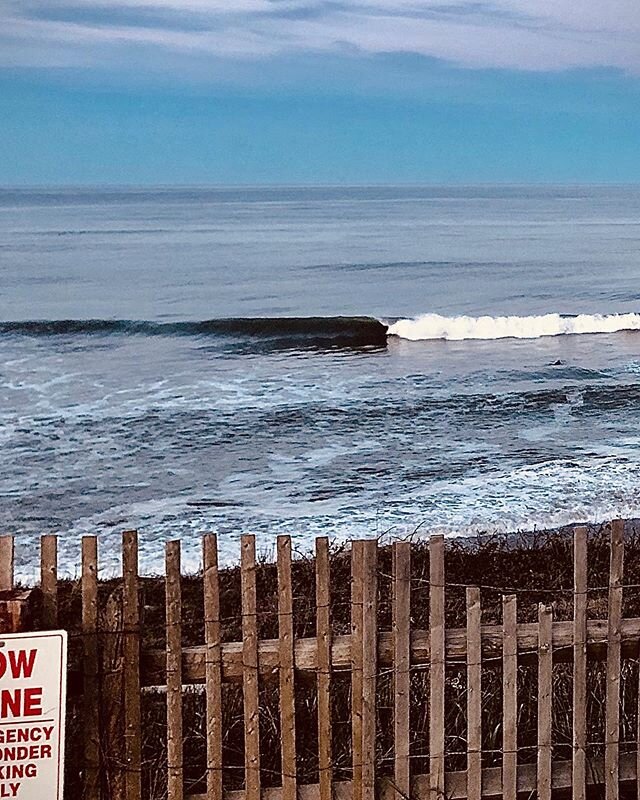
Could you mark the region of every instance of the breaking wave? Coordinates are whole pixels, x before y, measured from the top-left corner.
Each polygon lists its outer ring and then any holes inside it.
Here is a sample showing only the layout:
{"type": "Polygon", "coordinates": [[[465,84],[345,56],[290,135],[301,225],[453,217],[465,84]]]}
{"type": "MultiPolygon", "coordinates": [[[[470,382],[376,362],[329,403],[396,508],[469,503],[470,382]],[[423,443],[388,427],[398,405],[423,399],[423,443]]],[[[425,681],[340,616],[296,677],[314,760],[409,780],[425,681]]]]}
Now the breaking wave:
{"type": "Polygon", "coordinates": [[[41,337],[56,336],[103,336],[120,335],[218,337],[230,340],[259,343],[266,347],[350,347],[385,346],[387,339],[387,325],[372,317],[345,317],[232,318],[166,323],[143,321],[98,319],[80,320],[45,320],[0,322],[0,335],[41,337]]]}
{"type": "Polygon", "coordinates": [[[402,319],[390,324],[388,334],[409,340],[490,340],[506,338],[531,339],[548,336],[608,333],[640,330],[640,314],[628,313],[627,314],[562,316],[558,314],[548,314],[536,316],[510,316],[494,317],[490,316],[472,317],[468,316],[448,317],[435,314],[426,314],[413,319],[402,319]]]}
{"type": "Polygon", "coordinates": [[[387,323],[373,317],[360,316],[247,318],[225,318],[196,321],[164,322],[98,319],[36,320],[0,322],[0,336],[60,337],[67,336],[114,336],[121,335],[218,338],[224,345],[249,351],[288,348],[304,349],[341,347],[346,348],[385,347],[388,335],[408,340],[491,340],[507,338],[530,339],[549,336],[640,331],[640,314],[628,314],[563,316],[559,314],[532,316],[490,316],[474,317],[466,316],[448,317],[436,314],[427,314],[411,319],[401,319],[387,323]]]}

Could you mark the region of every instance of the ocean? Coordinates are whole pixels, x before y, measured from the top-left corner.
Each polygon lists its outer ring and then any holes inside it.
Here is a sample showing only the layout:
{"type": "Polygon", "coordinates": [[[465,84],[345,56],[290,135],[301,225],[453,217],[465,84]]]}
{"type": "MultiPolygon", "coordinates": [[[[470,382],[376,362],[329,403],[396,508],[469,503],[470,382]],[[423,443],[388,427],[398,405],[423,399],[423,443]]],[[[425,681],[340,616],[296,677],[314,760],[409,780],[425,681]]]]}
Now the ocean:
{"type": "Polygon", "coordinates": [[[236,560],[241,533],[258,533],[261,550],[270,551],[276,534],[291,533],[299,550],[309,549],[318,534],[338,539],[529,529],[640,514],[640,187],[471,187],[0,189],[0,529],[18,535],[18,574],[29,577],[41,533],[61,534],[61,570],[76,573],[81,534],[98,534],[104,570],[117,570],[121,530],[138,527],[145,571],[162,569],[163,539],[182,537],[187,568],[198,568],[201,532],[217,531],[223,559],[236,560]]]}

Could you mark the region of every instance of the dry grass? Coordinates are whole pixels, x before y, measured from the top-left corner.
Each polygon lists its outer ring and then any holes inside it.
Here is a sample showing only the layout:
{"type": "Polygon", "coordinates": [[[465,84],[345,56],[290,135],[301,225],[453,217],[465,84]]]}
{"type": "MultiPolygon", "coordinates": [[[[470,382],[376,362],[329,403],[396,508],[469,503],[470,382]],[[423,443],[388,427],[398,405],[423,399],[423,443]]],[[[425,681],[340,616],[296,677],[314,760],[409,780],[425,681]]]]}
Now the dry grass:
{"type": "MultiPolygon", "coordinates": [[[[536,621],[538,602],[553,603],[555,619],[570,619],[573,612],[571,591],[573,580],[572,543],[569,529],[556,531],[448,541],[446,554],[447,588],[446,620],[449,627],[465,626],[465,585],[482,585],[483,623],[501,623],[501,594],[514,591],[518,596],[518,621],[536,621]]],[[[144,798],[159,800],[165,797],[165,695],[146,692],[143,697],[144,775],[144,798]]],[[[303,783],[317,783],[316,688],[314,676],[296,676],[298,779],[303,783]]],[[[185,778],[187,793],[204,791],[206,738],[205,733],[204,696],[197,687],[184,696],[185,778]]],[[[464,666],[451,664],[447,668],[446,705],[447,769],[466,768],[466,678],[464,666]]],[[[265,786],[280,785],[280,728],[277,674],[262,681],[260,696],[262,779],[265,786]]],[[[227,788],[242,788],[244,755],[241,685],[231,683],[224,686],[224,783],[227,788]]],[[[483,666],[483,765],[500,765],[502,692],[500,660],[483,666]]],[[[334,766],[336,779],[350,778],[351,737],[350,674],[336,673],[333,683],[334,766]]],[[[411,679],[411,726],[412,768],[416,773],[427,772],[428,744],[428,669],[415,667],[411,679]]],[[[535,664],[518,667],[520,762],[536,760],[537,673],[535,664]]],[[[554,666],[553,758],[570,758],[572,673],[570,664],[554,666]]],[[[294,615],[295,635],[301,638],[315,635],[314,562],[310,557],[297,557],[293,567],[294,615]]],[[[589,552],[590,617],[605,617],[609,559],[608,532],[605,526],[590,529],[589,552]]],[[[331,610],[334,633],[346,633],[350,626],[350,553],[345,546],[331,549],[331,610]]],[[[378,715],[377,766],[379,774],[390,774],[393,760],[392,720],[393,682],[389,669],[380,673],[378,684],[378,715]]],[[[144,624],[142,648],[164,648],[164,584],[161,578],[143,579],[144,624]]],[[[416,539],[412,552],[412,627],[428,628],[429,570],[428,542],[416,539]]],[[[602,663],[591,663],[588,675],[588,726],[591,757],[602,753],[605,673],[602,663]]],[[[637,735],[638,661],[625,659],[622,666],[621,715],[621,749],[629,748],[637,735]]],[[[220,571],[223,641],[241,640],[240,575],[237,567],[220,571]]],[[[274,564],[261,563],[257,573],[260,637],[277,637],[277,578],[274,564]]],[[[69,719],[68,797],[80,793],[82,738],[78,680],[72,680],[69,719]]],[[[194,575],[183,579],[184,646],[203,642],[202,576],[194,575]]],[[[379,550],[378,628],[391,629],[391,550],[387,545],[379,550]]],[[[80,633],[80,594],[78,582],[64,582],[60,588],[60,622],[73,633],[80,633]]],[[[633,521],[626,525],[625,584],[640,585],[640,525],[633,521]]],[[[625,588],[624,616],[640,616],[640,589],[625,588]]],[[[108,599],[120,590],[118,580],[100,584],[100,603],[103,614],[108,599]]],[[[71,664],[78,665],[83,639],[72,636],[71,664]]],[[[104,796],[109,797],[106,775],[104,796]]]]}

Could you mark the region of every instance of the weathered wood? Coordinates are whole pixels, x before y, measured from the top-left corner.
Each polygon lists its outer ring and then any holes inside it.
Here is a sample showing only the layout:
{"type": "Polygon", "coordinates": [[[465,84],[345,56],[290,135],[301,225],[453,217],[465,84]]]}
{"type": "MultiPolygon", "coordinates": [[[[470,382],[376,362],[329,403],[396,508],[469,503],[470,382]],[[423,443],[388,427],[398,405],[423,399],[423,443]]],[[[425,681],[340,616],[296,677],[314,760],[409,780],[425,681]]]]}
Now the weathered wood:
{"type": "Polygon", "coordinates": [[[482,792],[481,782],[482,778],[482,677],[481,654],[481,609],[480,590],[476,587],[469,587],[466,591],[467,637],[467,790],[468,800],[479,800],[482,792]]]}
{"type": "Polygon", "coordinates": [[[57,537],[53,535],[42,535],[41,540],[41,577],[42,607],[42,621],[45,629],[55,629],[57,625],[58,610],[57,587],[57,537]]]}
{"type": "Polygon", "coordinates": [[[142,746],[140,681],[140,613],[138,563],[138,537],[136,531],[130,530],[123,533],[122,545],[123,551],[123,608],[122,612],[124,633],[123,649],[124,655],[123,675],[124,689],[124,738],[125,760],[125,791],[127,800],[141,800],[141,758],[142,746]]]}
{"type": "Polygon", "coordinates": [[[97,633],[98,617],[97,571],[98,567],[97,538],[93,536],[83,536],[82,541],[82,622],[83,644],[83,725],[84,757],[84,800],[98,800],[100,793],[100,744],[99,721],[99,674],[97,633]]]}
{"type": "Polygon", "coordinates": [[[255,540],[254,535],[243,535],[241,539],[241,571],[243,654],[243,687],[245,750],[245,776],[246,800],[260,800],[261,785],[260,768],[259,703],[258,666],[258,641],[256,585],[255,540]]]}
{"type": "Polygon", "coordinates": [[[181,568],[181,554],[180,541],[168,541],[166,545],[166,674],[167,696],[167,758],[168,780],[168,800],[183,800],[183,730],[182,707],[182,672],[181,657],[182,623],[181,568]]]}
{"type": "Polygon", "coordinates": [[[331,684],[331,654],[332,640],[330,606],[330,579],[329,542],[327,536],[316,539],[316,632],[317,666],[318,716],[319,800],[332,800],[332,783],[333,779],[332,762],[331,684]]]}
{"type": "Polygon", "coordinates": [[[586,720],[587,716],[586,695],[587,647],[587,527],[577,527],[574,532],[574,580],[573,657],[573,707],[572,800],[585,800],[587,771],[586,766],[586,720]]]}
{"type": "MultiPolygon", "coordinates": [[[[203,645],[183,648],[184,683],[205,683],[206,649],[203,645]]],[[[553,625],[554,663],[572,662],[573,649],[573,621],[555,621],[553,625]]],[[[144,686],[154,686],[164,683],[165,650],[149,649],[142,653],[142,677],[144,686]]],[[[535,664],[537,659],[538,622],[518,624],[517,637],[520,664],[535,664]]],[[[590,619],[587,626],[588,636],[587,650],[590,660],[606,660],[606,648],[608,623],[606,619],[590,619]]],[[[243,673],[243,642],[231,642],[222,644],[223,680],[241,680],[243,673]]],[[[296,671],[316,673],[317,668],[317,638],[296,639],[294,650],[296,671]]],[[[502,627],[498,625],[483,625],[481,629],[482,639],[482,659],[488,662],[502,660],[502,627]]],[[[623,657],[637,657],[640,634],[640,618],[623,618],[621,628],[623,657]]],[[[351,635],[335,635],[331,649],[332,666],[333,670],[349,670],[351,663],[351,635]]],[[[259,642],[259,670],[261,674],[269,674],[277,670],[279,661],[279,644],[277,639],[267,639],[259,642]]],[[[446,651],[448,660],[464,663],[466,659],[466,628],[446,630],[446,651]]],[[[430,657],[429,631],[413,630],[411,636],[411,661],[414,666],[428,665],[430,657]]],[[[393,632],[384,630],[378,634],[378,662],[380,667],[391,667],[393,663],[393,632]]]]}
{"type": "MultiPolygon", "coordinates": [[[[98,550],[96,537],[84,537],[82,545],[82,631],[85,723],[84,734],[86,797],[98,797],[100,789],[114,799],[140,800],[140,723],[140,684],[167,682],[168,800],[184,798],[182,707],[182,683],[206,683],[207,721],[207,800],[234,797],[256,800],[264,796],[292,800],[313,796],[320,800],[387,800],[456,797],[480,800],[498,789],[505,800],[513,800],[531,784],[540,800],[551,800],[552,790],[571,787],[575,800],[584,800],[586,787],[599,780],[609,800],[618,799],[621,785],[638,778],[640,751],[620,754],[620,674],[623,655],[637,657],[640,619],[622,619],[624,542],[622,521],[611,525],[611,557],[607,619],[587,620],[586,529],[576,529],[574,548],[574,620],[554,623],[552,608],[539,605],[537,623],[517,624],[516,596],[503,597],[503,621],[501,626],[481,626],[480,590],[468,587],[466,628],[446,631],[444,549],[443,537],[433,537],[430,547],[429,631],[410,631],[410,543],[393,545],[392,630],[377,632],[377,542],[353,542],[352,569],[351,635],[331,637],[328,541],[318,545],[316,568],[317,629],[312,639],[294,640],[291,544],[289,537],[278,537],[278,640],[259,641],[254,537],[242,537],[242,641],[222,644],[216,537],[204,538],[204,646],[182,648],[179,542],[167,545],[167,642],[163,669],[158,669],[158,651],[146,651],[140,664],[140,582],[137,569],[137,540],[131,531],[123,539],[123,584],[113,591],[103,613],[98,614],[98,550]],[[297,671],[317,673],[318,699],[319,782],[317,788],[297,785],[295,716],[297,671]],[[246,790],[225,792],[222,781],[222,682],[243,679],[246,790]],[[280,726],[282,737],[282,790],[261,787],[258,684],[262,673],[278,673],[280,684],[280,726]],[[497,784],[496,770],[481,769],[481,662],[501,659],[503,670],[503,759],[497,784]],[[467,769],[459,773],[445,772],[445,659],[467,666],[467,769]],[[332,782],[331,749],[331,672],[335,669],[352,670],[352,782],[332,782]],[[429,774],[411,776],[409,744],[409,680],[411,664],[429,666],[429,774]],[[574,660],[574,732],[572,761],[552,762],[553,663],[574,660]],[[586,658],[606,659],[605,756],[585,770],[586,658]],[[537,764],[517,765],[518,665],[538,662],[537,764]],[[390,666],[394,674],[394,777],[376,779],[376,685],[380,667],[390,666]],[[128,696],[137,698],[138,770],[114,771],[129,752],[127,737],[116,740],[128,707],[126,675],[133,663],[137,673],[128,696]],[[125,785],[130,772],[136,775],[132,792],[125,785]],[[121,709],[116,709],[118,695],[125,697],[121,709]],[[98,649],[99,630],[105,634],[98,649]]],[[[42,537],[41,586],[48,623],[54,625],[57,599],[56,537],[42,537]]]]}
{"type": "Polygon", "coordinates": [[[14,586],[14,536],[4,535],[0,537],[0,592],[9,592],[13,590],[14,586]]]}
{"type": "Polygon", "coordinates": [[[445,618],[445,583],[444,540],[443,536],[434,536],[430,538],[429,553],[430,573],[429,596],[430,652],[429,731],[430,797],[434,800],[442,800],[445,792],[445,618]]]}
{"type": "Polygon", "coordinates": [[[611,525],[611,549],[608,606],[608,637],[605,744],[605,792],[606,800],[617,800],[619,793],[619,736],[620,714],[621,621],[622,613],[622,588],[624,545],[623,533],[624,525],[623,520],[616,520],[611,525]]]}
{"type": "Polygon", "coordinates": [[[551,800],[552,746],[552,629],[553,614],[552,608],[540,603],[538,617],[539,633],[538,656],[538,699],[537,703],[538,719],[538,743],[537,760],[538,800],[551,800]]]}
{"type": "Polygon", "coordinates": [[[13,591],[0,593],[0,633],[17,633],[32,630],[38,617],[39,607],[37,591],[29,589],[14,589],[13,591]]]}
{"type": "Polygon", "coordinates": [[[362,780],[362,800],[375,800],[376,727],[377,648],[377,540],[365,540],[363,547],[363,620],[362,624],[363,646],[362,707],[362,749],[363,757],[362,780]]]}
{"type": "MultiPolygon", "coordinates": [[[[537,782],[537,771],[535,763],[519,764],[517,781],[519,794],[524,797],[535,797],[537,782]]],[[[446,800],[466,800],[466,771],[446,773],[446,800]]],[[[557,790],[566,790],[571,788],[572,776],[572,761],[554,761],[552,771],[552,789],[557,790]]],[[[483,797],[500,797],[502,777],[500,767],[484,768],[482,773],[483,797]]],[[[636,780],[635,754],[630,753],[621,755],[620,763],[621,781],[625,785],[636,780]]],[[[415,800],[427,800],[430,792],[428,775],[419,775],[414,777],[411,797],[415,800]]],[[[604,767],[603,760],[597,758],[590,761],[587,781],[590,786],[602,785],[604,767]]],[[[394,781],[384,778],[378,781],[379,800],[399,800],[394,781]]],[[[352,795],[351,782],[341,781],[333,783],[333,789],[336,800],[351,800],[352,795]]],[[[299,800],[319,800],[319,788],[317,784],[299,786],[299,800]]],[[[280,787],[264,788],[262,795],[263,800],[282,800],[282,791],[280,787]]],[[[245,800],[245,792],[241,791],[225,791],[225,800],[245,800]]],[[[204,795],[191,795],[185,800],[208,800],[204,795]]]]}
{"type": "MultiPolygon", "coordinates": [[[[584,800],[587,785],[601,784],[608,800],[620,797],[620,786],[639,779],[640,752],[620,753],[620,675],[623,655],[637,657],[640,619],[622,619],[624,549],[623,522],[615,521],[611,527],[611,553],[607,619],[587,620],[587,532],[576,528],[574,542],[574,619],[570,622],[554,622],[552,608],[539,605],[537,623],[517,625],[516,596],[504,597],[502,626],[481,626],[480,589],[468,587],[466,628],[445,630],[444,541],[434,536],[430,546],[430,631],[410,631],[410,543],[393,544],[393,630],[377,632],[377,542],[354,542],[352,561],[352,635],[331,637],[328,542],[318,543],[316,569],[317,629],[312,639],[294,640],[291,544],[289,537],[278,537],[278,640],[258,641],[254,538],[242,537],[242,642],[222,644],[216,537],[204,538],[205,646],[183,648],[181,635],[180,544],[167,544],[166,622],[167,636],[163,669],[158,668],[158,651],[146,651],[140,664],[140,614],[137,539],[134,531],[123,536],[123,583],[113,590],[106,606],[98,605],[98,545],[96,537],[83,537],[81,590],[84,699],[83,735],[85,796],[140,800],[140,683],[167,684],[168,800],[183,799],[182,682],[205,682],[207,705],[207,800],[278,798],[285,800],[357,800],[462,797],[474,800],[498,793],[507,800],[533,790],[541,800],[551,800],[552,789],[571,788],[574,800],[584,800]],[[298,670],[318,674],[319,785],[299,786],[296,777],[295,687],[298,670]],[[239,793],[222,789],[222,681],[243,678],[246,789],[239,793]],[[282,737],[282,789],[261,788],[258,676],[278,671],[280,683],[280,722],[282,737]],[[447,657],[467,667],[467,770],[445,773],[445,664],[447,657]],[[503,660],[503,767],[481,769],[481,661],[503,660]],[[332,782],[331,751],[331,670],[352,670],[352,782],[332,782]],[[429,774],[410,775],[409,728],[409,680],[411,663],[430,666],[429,715],[429,774]],[[520,663],[538,663],[537,764],[517,765],[517,671],[520,663]],[[552,762],[553,662],[573,660],[573,756],[570,762],[552,762]],[[605,756],[586,767],[586,656],[606,660],[605,756]],[[376,779],[376,685],[379,668],[387,666],[394,670],[394,777],[376,779]],[[112,768],[127,761],[126,773],[112,768]],[[125,718],[125,738],[117,740],[125,718]],[[118,710],[117,697],[125,697],[118,710]]],[[[42,537],[40,558],[43,620],[49,627],[57,624],[57,537],[42,537]]],[[[0,549],[8,553],[6,536],[0,549]]]]}
{"type": "MultiPolygon", "coordinates": [[[[636,709],[637,713],[636,732],[636,795],[638,800],[640,800],[640,668],[638,674],[637,694],[636,709]]],[[[639,654],[639,662],[640,660],[640,652],[639,654]]]]}
{"type": "Polygon", "coordinates": [[[206,662],[205,666],[207,735],[207,800],[223,800],[223,772],[222,685],[222,664],[218,559],[217,538],[216,534],[206,534],[203,540],[203,570],[206,662]]]}
{"type": "Polygon", "coordinates": [[[502,755],[503,796],[504,800],[516,800],[517,788],[517,607],[515,595],[503,596],[503,688],[502,755]]]}
{"type": "Polygon", "coordinates": [[[393,542],[393,626],[394,648],[393,662],[394,684],[394,781],[400,796],[409,797],[410,793],[410,613],[411,591],[411,542],[393,542]]]}
{"type": "Polygon", "coordinates": [[[351,588],[351,666],[352,730],[352,780],[353,800],[363,800],[362,770],[363,760],[363,737],[362,714],[363,678],[363,611],[364,589],[364,541],[353,541],[352,545],[351,588]]]}
{"type": "Polygon", "coordinates": [[[280,662],[279,674],[280,696],[281,750],[283,800],[296,800],[297,793],[295,703],[294,674],[294,645],[291,546],[290,536],[278,536],[277,548],[278,600],[279,652],[280,662]]]}

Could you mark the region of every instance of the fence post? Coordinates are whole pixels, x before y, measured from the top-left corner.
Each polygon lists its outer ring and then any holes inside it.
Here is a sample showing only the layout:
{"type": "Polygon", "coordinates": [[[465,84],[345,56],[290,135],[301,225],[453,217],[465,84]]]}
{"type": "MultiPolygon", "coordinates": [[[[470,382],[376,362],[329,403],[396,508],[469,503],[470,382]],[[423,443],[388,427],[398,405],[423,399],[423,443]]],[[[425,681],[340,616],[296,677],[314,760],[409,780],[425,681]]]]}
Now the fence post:
{"type": "Polygon", "coordinates": [[[351,554],[351,676],[352,685],[351,689],[352,699],[352,792],[353,800],[362,800],[362,772],[363,756],[362,718],[363,668],[363,623],[364,569],[364,543],[360,540],[352,541],[351,554]]]}
{"type": "Polygon", "coordinates": [[[100,790],[99,679],[97,630],[98,628],[98,574],[97,536],[83,536],[82,541],[82,629],[84,650],[83,663],[83,677],[84,683],[83,702],[85,778],[85,792],[84,796],[86,800],[98,800],[100,790]]]}
{"type": "Polygon", "coordinates": [[[316,633],[317,655],[318,727],[319,787],[321,800],[331,800],[333,775],[332,768],[331,683],[331,654],[332,640],[331,631],[329,542],[327,537],[316,538],[316,633]]]}
{"type": "Polygon", "coordinates": [[[279,644],[279,673],[281,740],[282,800],[297,800],[297,778],[294,671],[294,637],[291,554],[291,540],[289,536],[278,536],[277,541],[278,612],[279,644]]]}
{"type": "Polygon", "coordinates": [[[56,629],[58,610],[57,605],[57,537],[53,535],[42,535],[41,540],[41,576],[42,610],[43,623],[46,629],[56,629]]]}
{"type": "Polygon", "coordinates": [[[376,732],[376,702],[378,638],[377,619],[377,550],[378,544],[376,538],[364,541],[364,570],[362,623],[363,643],[362,712],[362,745],[363,757],[362,784],[363,800],[374,800],[375,796],[376,732]]]}
{"type": "Polygon", "coordinates": [[[467,800],[480,800],[482,785],[482,688],[481,647],[481,610],[480,589],[476,587],[468,587],[466,591],[466,606],[467,622],[466,633],[467,655],[467,800]]]}
{"type": "Polygon", "coordinates": [[[0,592],[9,592],[13,590],[14,586],[14,536],[4,535],[0,537],[0,592]]]}
{"type": "Polygon", "coordinates": [[[223,748],[222,711],[222,669],[218,559],[217,538],[216,534],[206,534],[203,540],[203,566],[206,658],[205,666],[207,733],[207,800],[222,800],[223,794],[222,754],[223,748]]]}
{"type": "Polygon", "coordinates": [[[574,530],[574,581],[573,650],[573,749],[572,774],[572,800],[586,800],[586,717],[587,713],[586,696],[587,644],[587,528],[582,526],[574,530]]]}
{"type": "Polygon", "coordinates": [[[125,786],[126,800],[141,800],[141,754],[142,748],[141,735],[140,635],[139,581],[138,572],[138,536],[136,531],[131,530],[123,532],[123,616],[124,638],[123,648],[124,656],[124,703],[125,786]]]}
{"type": "Polygon", "coordinates": [[[32,590],[14,590],[14,536],[0,536],[0,632],[7,633],[22,632],[30,627],[32,616],[32,603],[34,596],[32,590]]]}
{"type": "Polygon", "coordinates": [[[245,800],[260,800],[261,788],[260,759],[258,648],[255,535],[243,535],[241,539],[241,575],[243,654],[243,690],[245,741],[245,800]]]}
{"type": "Polygon", "coordinates": [[[393,622],[394,650],[393,668],[394,672],[394,741],[395,749],[394,778],[395,788],[404,797],[410,797],[410,615],[411,591],[411,542],[393,542],[393,622]]]}
{"type": "Polygon", "coordinates": [[[167,694],[167,755],[168,777],[168,800],[183,800],[183,731],[182,708],[182,631],[181,564],[180,541],[168,541],[166,545],[166,668],[167,694]]]}
{"type": "Polygon", "coordinates": [[[552,754],[552,671],[553,649],[552,637],[553,625],[553,612],[551,607],[540,603],[538,613],[538,748],[537,771],[537,795],[540,800],[551,800],[552,754]]]}
{"type": "Polygon", "coordinates": [[[502,782],[503,800],[516,800],[517,788],[517,604],[516,595],[503,596],[503,718],[502,722],[503,732],[502,752],[503,750],[502,782]]]}
{"type": "Polygon", "coordinates": [[[605,771],[605,790],[606,800],[617,800],[619,793],[619,750],[620,694],[621,639],[622,587],[624,550],[624,541],[623,537],[624,525],[623,520],[614,520],[611,525],[611,539],[610,570],[608,605],[607,678],[606,699],[605,771]]]}
{"type": "Polygon", "coordinates": [[[439,535],[431,537],[429,548],[430,576],[429,594],[430,682],[429,709],[429,775],[431,800],[442,800],[445,796],[445,638],[445,588],[444,537],[439,535]]]}

